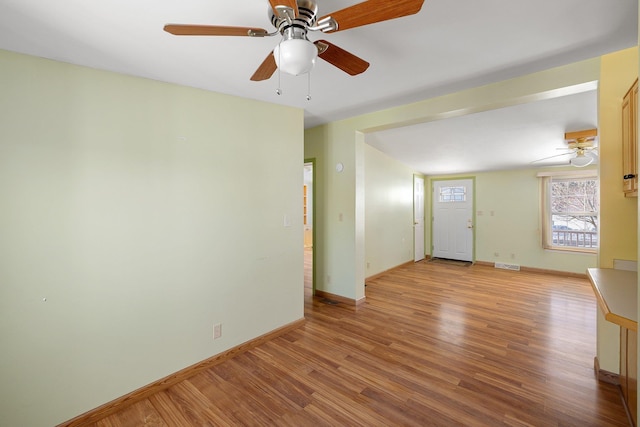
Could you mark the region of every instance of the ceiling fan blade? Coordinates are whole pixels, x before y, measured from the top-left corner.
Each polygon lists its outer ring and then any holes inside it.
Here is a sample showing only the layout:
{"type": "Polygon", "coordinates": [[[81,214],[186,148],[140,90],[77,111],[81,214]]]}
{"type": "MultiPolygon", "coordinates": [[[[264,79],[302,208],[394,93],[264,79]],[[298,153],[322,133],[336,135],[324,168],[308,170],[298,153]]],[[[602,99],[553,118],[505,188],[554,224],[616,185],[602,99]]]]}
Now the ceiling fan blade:
{"type": "Polygon", "coordinates": [[[551,156],[535,160],[529,163],[535,163],[546,160],[558,157],[569,155],[573,155],[575,153],[573,152],[567,152],[569,153],[564,153],[551,156]]]}
{"type": "Polygon", "coordinates": [[[256,81],[261,81],[269,79],[273,74],[276,71],[277,67],[273,53],[274,52],[270,52],[269,54],[261,64],[249,80],[256,81]]]}
{"type": "Polygon", "coordinates": [[[275,14],[280,17],[285,18],[279,11],[287,10],[280,7],[290,8],[293,12],[293,16],[289,18],[294,19],[298,14],[297,0],[269,0],[272,8],[275,14]]]}
{"type": "Polygon", "coordinates": [[[268,32],[264,29],[259,28],[243,27],[217,26],[180,24],[168,24],[163,27],[165,31],[175,35],[208,36],[241,36],[262,37],[268,35],[268,32]]]}
{"type": "Polygon", "coordinates": [[[335,32],[370,24],[402,17],[412,15],[419,12],[425,0],[399,0],[395,1],[383,0],[368,0],[340,10],[323,17],[318,22],[318,24],[332,19],[337,25],[337,29],[329,28],[324,32],[335,32]]]}
{"type": "Polygon", "coordinates": [[[364,72],[369,67],[369,63],[347,51],[325,40],[320,40],[315,43],[319,51],[318,56],[322,59],[326,61],[352,76],[360,74],[364,72]]]}

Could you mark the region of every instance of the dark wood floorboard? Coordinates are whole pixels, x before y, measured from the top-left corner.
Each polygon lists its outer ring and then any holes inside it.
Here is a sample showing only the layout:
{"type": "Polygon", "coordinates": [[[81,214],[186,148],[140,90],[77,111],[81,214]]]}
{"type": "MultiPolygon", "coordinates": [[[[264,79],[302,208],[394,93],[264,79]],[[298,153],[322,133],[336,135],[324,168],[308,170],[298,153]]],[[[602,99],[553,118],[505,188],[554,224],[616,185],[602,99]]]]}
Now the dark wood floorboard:
{"type": "Polygon", "coordinates": [[[596,302],[587,279],[499,270],[484,266],[451,266],[424,261],[395,270],[368,283],[365,303],[358,308],[329,304],[305,295],[305,325],[252,349],[92,425],[98,427],[159,426],[393,426],[628,426],[617,387],[596,381],[592,364],[596,349],[596,302]]]}

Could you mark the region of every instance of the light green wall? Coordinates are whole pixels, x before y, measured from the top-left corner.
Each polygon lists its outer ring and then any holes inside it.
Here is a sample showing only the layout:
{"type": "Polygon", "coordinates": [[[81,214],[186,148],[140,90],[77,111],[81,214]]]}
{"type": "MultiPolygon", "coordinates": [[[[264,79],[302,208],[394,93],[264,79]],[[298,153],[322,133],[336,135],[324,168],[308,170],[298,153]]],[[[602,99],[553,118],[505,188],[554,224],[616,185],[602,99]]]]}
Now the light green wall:
{"type": "MultiPolygon", "coordinates": [[[[597,266],[597,258],[595,254],[574,253],[544,250],[541,245],[540,180],[536,174],[545,171],[576,170],[565,168],[534,168],[526,169],[478,173],[464,176],[475,178],[475,261],[511,263],[539,269],[571,272],[584,274],[587,268],[597,266]]],[[[429,189],[434,179],[452,178],[456,175],[436,177],[429,176],[429,189]]],[[[428,191],[429,203],[432,192],[428,191]]]]}
{"type": "Polygon", "coordinates": [[[316,289],[354,299],[356,295],[354,284],[356,272],[355,268],[356,214],[355,203],[356,199],[355,182],[355,132],[338,124],[330,124],[305,131],[304,158],[316,158],[315,211],[316,215],[314,224],[315,234],[314,249],[316,274],[315,281],[316,289]],[[336,135],[341,135],[348,132],[352,139],[350,145],[334,144],[323,144],[322,141],[336,139],[336,135]],[[338,162],[344,165],[343,172],[338,172],[335,167],[338,162]]]}
{"type": "Polygon", "coordinates": [[[361,231],[364,227],[365,181],[360,178],[363,171],[363,144],[368,132],[462,115],[594,89],[599,76],[600,58],[596,58],[485,86],[470,89],[444,96],[323,125],[305,131],[305,157],[315,157],[318,162],[318,182],[316,204],[317,219],[316,266],[316,289],[359,300],[364,294],[365,243],[361,231]],[[345,163],[344,173],[336,173],[334,167],[337,162],[345,163]],[[343,221],[339,221],[339,213],[343,213],[343,221]]]}
{"type": "Polygon", "coordinates": [[[365,154],[365,275],[368,277],[413,260],[414,243],[413,228],[413,176],[415,171],[371,146],[365,145],[365,154]]]}
{"type": "Polygon", "coordinates": [[[156,380],[303,317],[302,193],[303,111],[0,51],[0,269],[0,426],[52,426],[156,380]],[[223,323],[223,338],[212,341],[212,325],[223,323]],[[292,227],[283,227],[285,215],[292,227]]]}

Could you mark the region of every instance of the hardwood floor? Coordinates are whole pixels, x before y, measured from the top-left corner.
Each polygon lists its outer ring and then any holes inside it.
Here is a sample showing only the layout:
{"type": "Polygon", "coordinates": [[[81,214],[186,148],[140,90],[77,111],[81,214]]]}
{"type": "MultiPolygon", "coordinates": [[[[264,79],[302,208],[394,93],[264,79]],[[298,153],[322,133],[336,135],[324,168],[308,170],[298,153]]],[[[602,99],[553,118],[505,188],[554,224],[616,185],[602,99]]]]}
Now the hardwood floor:
{"type": "Polygon", "coordinates": [[[306,324],[91,425],[103,427],[134,426],[216,426],[220,425],[349,426],[628,426],[617,387],[596,381],[594,373],[596,301],[587,280],[532,273],[504,271],[482,266],[461,267],[422,262],[397,269],[368,283],[366,302],[357,308],[330,304],[305,297],[306,324]]]}

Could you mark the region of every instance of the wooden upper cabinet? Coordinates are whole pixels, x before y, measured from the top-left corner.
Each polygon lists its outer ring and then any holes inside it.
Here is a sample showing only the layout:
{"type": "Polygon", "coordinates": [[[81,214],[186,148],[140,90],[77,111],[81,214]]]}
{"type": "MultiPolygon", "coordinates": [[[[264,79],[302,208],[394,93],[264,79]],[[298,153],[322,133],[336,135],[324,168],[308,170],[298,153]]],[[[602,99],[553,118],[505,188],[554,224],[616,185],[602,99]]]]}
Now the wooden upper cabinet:
{"type": "Polygon", "coordinates": [[[637,78],[636,80],[623,99],[622,108],[622,132],[623,162],[623,189],[626,197],[637,197],[638,193],[637,140],[637,124],[638,82],[637,78]]]}

